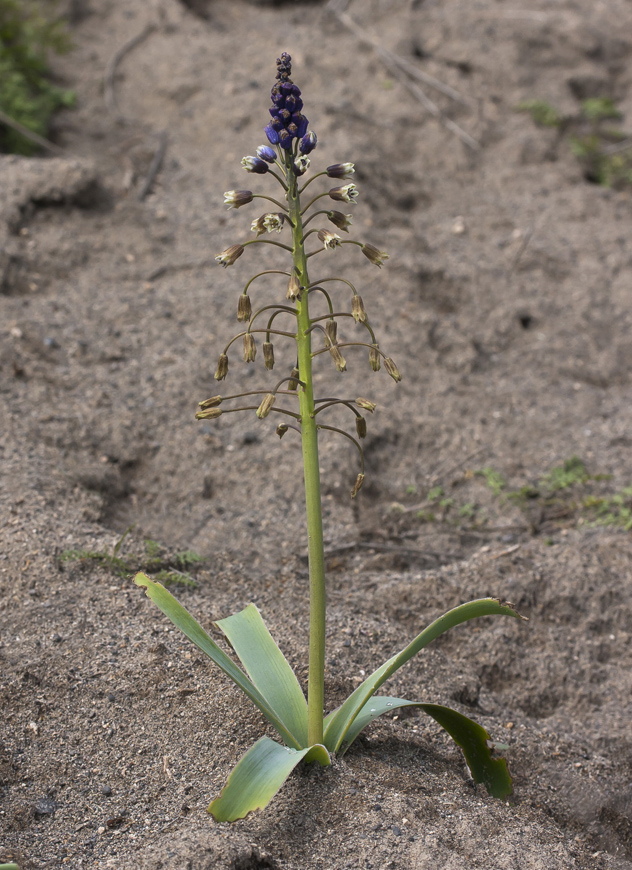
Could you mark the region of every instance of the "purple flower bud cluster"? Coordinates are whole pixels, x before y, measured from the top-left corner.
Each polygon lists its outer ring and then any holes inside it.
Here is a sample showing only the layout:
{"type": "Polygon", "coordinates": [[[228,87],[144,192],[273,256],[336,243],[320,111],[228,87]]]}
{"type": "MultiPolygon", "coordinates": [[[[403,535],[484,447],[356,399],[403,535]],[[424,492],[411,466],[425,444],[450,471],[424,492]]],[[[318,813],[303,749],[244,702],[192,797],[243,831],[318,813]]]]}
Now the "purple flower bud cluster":
{"type": "Polygon", "coordinates": [[[291,80],[291,57],[285,51],[277,61],[277,80],[271,91],[271,96],[273,104],[269,111],[272,119],[265,129],[266,136],[272,145],[278,145],[283,149],[287,151],[291,149],[295,139],[300,140],[299,147],[302,154],[309,154],[316,144],[316,135],[312,133],[307,134],[308,120],[302,113],[303,104],[300,90],[291,80]]]}

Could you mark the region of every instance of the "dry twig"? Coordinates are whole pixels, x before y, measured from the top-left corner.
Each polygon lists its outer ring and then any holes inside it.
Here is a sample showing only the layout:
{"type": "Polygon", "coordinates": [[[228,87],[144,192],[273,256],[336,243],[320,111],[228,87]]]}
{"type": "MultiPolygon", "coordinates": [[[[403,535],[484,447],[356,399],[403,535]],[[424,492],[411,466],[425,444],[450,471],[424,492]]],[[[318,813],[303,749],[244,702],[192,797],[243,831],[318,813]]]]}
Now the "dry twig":
{"type": "Polygon", "coordinates": [[[108,62],[104,76],[104,98],[107,108],[114,113],[121,114],[116,99],[114,83],[117,67],[126,55],[132,50],[139,45],[152,33],[156,30],[156,24],[150,23],[138,34],[130,39],[120,47],[108,62]]]}
{"type": "Polygon", "coordinates": [[[452,88],[429,75],[419,70],[407,61],[384,47],[346,13],[340,0],[329,0],[324,10],[331,12],[361,41],[369,45],[377,52],[391,72],[437,120],[471,149],[475,151],[480,150],[480,144],[471,136],[453,121],[445,117],[439,108],[424,92],[418,85],[410,81],[409,77],[413,77],[438,90],[455,100],[466,105],[473,104],[452,88]]]}
{"type": "Polygon", "coordinates": [[[51,152],[57,154],[64,154],[63,149],[32,131],[27,128],[12,118],[0,109],[0,123],[4,124],[19,133],[30,141],[51,152]]]}
{"type": "Polygon", "coordinates": [[[146,178],[138,195],[138,201],[142,202],[150,191],[152,185],[161,169],[165,154],[167,145],[167,131],[165,130],[159,134],[159,143],[153,158],[146,178]]]}

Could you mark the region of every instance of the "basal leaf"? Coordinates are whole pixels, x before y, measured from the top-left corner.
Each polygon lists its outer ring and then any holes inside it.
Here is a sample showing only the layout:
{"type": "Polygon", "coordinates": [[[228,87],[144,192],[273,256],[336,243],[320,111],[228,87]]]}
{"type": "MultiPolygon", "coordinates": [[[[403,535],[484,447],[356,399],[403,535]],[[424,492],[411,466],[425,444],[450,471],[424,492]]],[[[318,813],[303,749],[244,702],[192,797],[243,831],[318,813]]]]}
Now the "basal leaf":
{"type": "Polygon", "coordinates": [[[399,708],[409,706],[420,706],[415,702],[396,698],[380,696],[372,696],[360,711],[347,731],[342,749],[340,755],[344,754],[362,730],[374,720],[384,713],[391,712],[399,708]]]}
{"type": "Polygon", "coordinates": [[[358,714],[347,732],[342,751],[343,755],[364,728],[380,715],[404,707],[418,707],[433,718],[440,726],[444,728],[462,750],[475,782],[484,784],[490,794],[497,798],[503,798],[511,794],[512,790],[511,780],[505,759],[492,757],[489,746],[490,736],[482,726],[454,710],[443,706],[373,695],[358,714]]]}
{"type": "Polygon", "coordinates": [[[288,745],[300,749],[298,741],[279,718],[266,699],[241,670],[220,648],[180,603],[160,584],[156,583],[142,573],[137,573],[134,579],[138,586],[144,587],[148,596],[156,605],[197,647],[214,661],[256,705],[288,745]]]}
{"type": "Polygon", "coordinates": [[[490,736],[482,726],[454,710],[443,706],[431,704],[418,704],[421,708],[449,733],[452,738],[462,749],[473,778],[476,782],[484,784],[490,795],[497,798],[503,798],[512,794],[512,784],[505,759],[492,757],[489,746],[490,736]]]}
{"type": "Polygon", "coordinates": [[[426,628],[405,648],[386,662],[365,680],[347,699],[342,706],[327,717],[325,723],[324,744],[332,752],[338,752],[353,722],[368,700],[390,676],[418,652],[443,633],[456,626],[471,619],[489,615],[504,615],[522,618],[511,606],[496,599],[488,598],[469,602],[450,610],[426,628]]]}
{"type": "Polygon", "coordinates": [[[315,745],[297,751],[280,745],[267,737],[262,737],[240,760],[230,775],[226,784],[219,797],[212,801],[207,810],[218,821],[234,821],[244,817],[252,811],[265,807],[279,790],[295,767],[305,756],[310,755],[310,760],[318,760],[323,766],[330,763],[329,755],[323,746],[315,745]]]}
{"type": "Polygon", "coordinates": [[[218,627],[224,632],[242,663],[252,682],[298,742],[304,748],[307,744],[307,704],[303,693],[296,677],[290,666],[270,634],[257,608],[253,603],[240,612],[217,622],[218,627]]]}

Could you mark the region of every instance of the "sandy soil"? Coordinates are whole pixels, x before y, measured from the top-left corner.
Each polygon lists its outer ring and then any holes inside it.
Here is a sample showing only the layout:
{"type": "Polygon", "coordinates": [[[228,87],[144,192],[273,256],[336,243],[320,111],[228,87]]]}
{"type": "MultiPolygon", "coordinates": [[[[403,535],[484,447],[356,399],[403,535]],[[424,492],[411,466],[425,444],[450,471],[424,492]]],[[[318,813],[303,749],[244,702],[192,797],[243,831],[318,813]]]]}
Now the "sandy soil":
{"type": "MultiPolygon", "coordinates": [[[[588,184],[568,142],[514,109],[523,99],[546,99],[571,116],[586,96],[610,96],[623,113],[622,130],[632,130],[632,8],[624,0],[511,3],[494,0],[354,0],[347,13],[386,48],[458,91],[461,103],[425,84],[427,95],[481,147],[473,150],[428,111],[377,54],[321,3],[90,0],[72,3],[74,52],[54,64],[57,76],[78,92],[78,108],[58,117],[53,135],[65,158],[0,158],[0,376],[2,483],[0,490],[0,861],[17,860],[22,868],[305,870],[315,868],[535,870],[632,867],[632,548],[614,497],[632,484],[631,194],[588,184]],[[329,581],[327,699],[333,708],[362,677],[447,607],[489,593],[512,601],[531,621],[484,620],[446,635],[393,679],[392,694],[456,705],[507,746],[515,793],[509,802],[495,801],[472,782],[460,754],[432,722],[415,713],[377,722],[333,768],[297,772],[267,809],[231,826],[214,824],[205,811],[237,759],[267,729],[261,717],[166,621],[131,581],[95,559],[67,560],[67,550],[110,551],[131,524],[120,552],[131,568],[148,566],[144,540],[158,541],[165,566],[185,549],[205,557],[190,569],[198,585],[172,588],[205,626],[255,601],[302,681],[306,675],[306,549],[298,439],[274,437],[275,423],[244,414],[196,423],[195,403],[217,391],[212,377],[218,352],[235,331],[236,297],[255,270],[280,267],[282,252],[251,249],[226,272],[213,263],[213,255],[246,236],[256,210],[225,211],[222,191],[249,185],[238,161],[262,143],[276,56],[290,51],[308,117],[320,140],[313,165],[355,160],[361,197],[355,209],[354,235],[391,253],[381,272],[348,248],[333,254],[339,274],[357,283],[381,342],[404,374],[398,386],[351,350],[344,376],[323,360],[318,388],[380,403],[368,426],[366,485],[354,503],[348,496],[358,468],[353,446],[332,435],[321,442],[329,581]],[[546,475],[576,455],[585,465],[573,484],[557,491],[546,475]],[[110,89],[102,85],[108,65],[128,39],[146,34],[119,62],[110,89]],[[139,197],[165,130],[165,158],[148,195],[139,197]],[[610,524],[595,525],[598,504],[614,505],[610,524]]],[[[264,377],[263,367],[234,362],[229,389],[254,389],[264,377]]],[[[272,281],[259,298],[279,298],[272,281]]],[[[279,368],[292,363],[278,348],[279,368]]]]}

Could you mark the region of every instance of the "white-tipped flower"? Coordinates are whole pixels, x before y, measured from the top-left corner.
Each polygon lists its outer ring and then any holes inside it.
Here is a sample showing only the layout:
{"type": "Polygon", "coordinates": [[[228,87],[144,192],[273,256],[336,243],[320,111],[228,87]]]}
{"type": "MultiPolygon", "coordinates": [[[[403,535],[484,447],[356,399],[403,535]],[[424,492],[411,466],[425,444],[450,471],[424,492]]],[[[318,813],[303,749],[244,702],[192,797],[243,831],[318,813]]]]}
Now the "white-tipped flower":
{"type": "Polygon", "coordinates": [[[215,260],[225,267],[232,265],[244,252],[244,247],[240,245],[231,246],[215,257],[215,260]]]}
{"type": "Polygon", "coordinates": [[[375,246],[368,244],[362,244],[362,253],[370,260],[370,262],[380,267],[382,266],[385,260],[389,258],[389,256],[386,252],[378,250],[375,246]]]}
{"type": "Polygon", "coordinates": [[[228,205],[231,208],[238,208],[251,202],[254,197],[252,191],[246,190],[231,190],[224,193],[224,204],[228,205]]]}
{"type": "Polygon", "coordinates": [[[365,475],[361,473],[357,475],[357,479],[351,492],[351,498],[355,498],[357,495],[363,483],[365,475]]]}
{"type": "Polygon", "coordinates": [[[264,359],[264,363],[266,370],[272,370],[274,367],[275,358],[274,360],[274,351],[273,344],[265,340],[262,346],[264,359]]]}
{"type": "Polygon", "coordinates": [[[359,192],[355,184],[349,184],[344,186],[333,188],[328,192],[330,197],[331,198],[337,201],[342,201],[350,203],[354,203],[356,200],[359,192]]]}
{"type": "Polygon", "coordinates": [[[359,397],[356,400],[356,404],[363,409],[372,413],[375,409],[378,406],[373,402],[365,398],[359,397]]]}
{"type": "Polygon", "coordinates": [[[335,210],[327,212],[328,219],[339,229],[348,233],[348,228],[352,223],[353,216],[350,214],[344,214],[335,210]]]}
{"type": "Polygon", "coordinates": [[[368,319],[362,298],[359,294],[354,294],[352,298],[352,315],[356,322],[366,323],[368,319]]]}
{"type": "Polygon", "coordinates": [[[196,412],[195,418],[199,420],[212,419],[218,418],[222,413],[222,409],[217,407],[213,407],[196,412]]]}
{"type": "Polygon", "coordinates": [[[222,402],[222,396],[218,395],[210,398],[199,403],[199,407],[203,410],[210,408],[219,406],[222,402]]]}
{"type": "Polygon", "coordinates": [[[355,168],[354,164],[350,162],[340,163],[329,166],[326,171],[328,177],[342,179],[350,177],[351,175],[355,173],[355,168]]]}
{"type": "Polygon", "coordinates": [[[265,174],[270,170],[267,162],[259,157],[251,156],[246,156],[241,161],[242,165],[248,172],[258,174],[265,174]]]}
{"type": "Polygon", "coordinates": [[[338,371],[341,372],[346,372],[346,362],[344,358],[337,345],[333,345],[328,348],[330,353],[338,371]]]}
{"type": "Polygon", "coordinates": [[[318,237],[326,249],[333,249],[341,245],[341,237],[338,235],[326,229],[322,229],[318,231],[318,237]]]}
{"type": "Polygon", "coordinates": [[[295,301],[298,296],[300,296],[301,289],[301,285],[296,275],[297,274],[292,274],[289,281],[288,286],[286,297],[291,301],[295,301]]]}
{"type": "Polygon", "coordinates": [[[268,233],[275,231],[278,233],[282,232],[285,220],[285,215],[282,213],[267,213],[264,217],[263,224],[268,233]]]}
{"type": "Polygon", "coordinates": [[[261,419],[267,417],[269,413],[275,402],[275,395],[272,393],[268,393],[263,399],[261,403],[256,412],[257,417],[261,419]]]}
{"type": "Polygon", "coordinates": [[[305,155],[299,155],[294,162],[294,171],[297,176],[302,176],[308,169],[310,165],[310,159],[305,155]]]}
{"type": "Polygon", "coordinates": [[[227,375],[228,371],[228,357],[225,353],[221,353],[219,357],[217,366],[216,371],[214,376],[216,380],[220,381],[225,379],[227,375]]]}
{"type": "Polygon", "coordinates": [[[376,372],[380,370],[381,366],[381,355],[376,345],[372,345],[369,351],[369,360],[372,371],[376,372]]]}
{"type": "Polygon", "coordinates": [[[251,300],[248,294],[243,293],[239,295],[238,304],[237,320],[240,322],[246,322],[250,320],[252,312],[251,300]]]}
{"type": "Polygon", "coordinates": [[[388,373],[396,382],[399,382],[403,379],[397,367],[394,362],[389,356],[384,359],[384,365],[388,373]]]}
{"type": "Polygon", "coordinates": [[[244,336],[244,345],[243,358],[244,362],[254,362],[256,355],[256,346],[254,336],[248,331],[244,336]]]}

